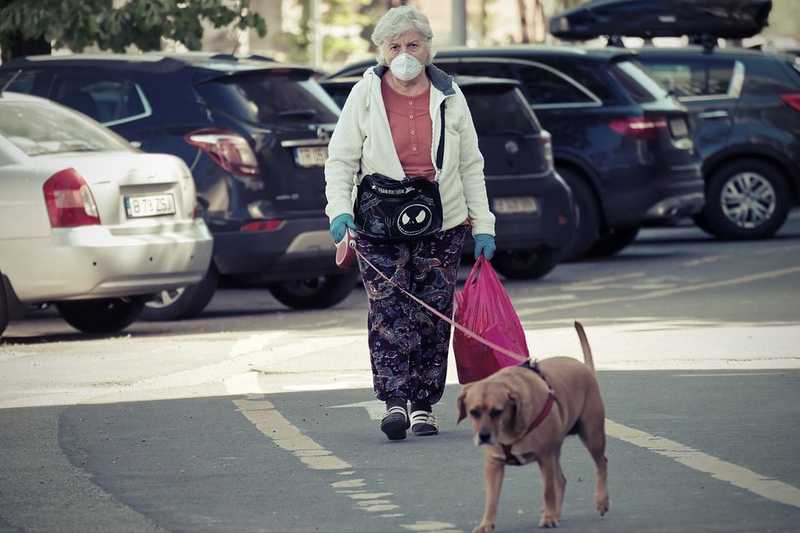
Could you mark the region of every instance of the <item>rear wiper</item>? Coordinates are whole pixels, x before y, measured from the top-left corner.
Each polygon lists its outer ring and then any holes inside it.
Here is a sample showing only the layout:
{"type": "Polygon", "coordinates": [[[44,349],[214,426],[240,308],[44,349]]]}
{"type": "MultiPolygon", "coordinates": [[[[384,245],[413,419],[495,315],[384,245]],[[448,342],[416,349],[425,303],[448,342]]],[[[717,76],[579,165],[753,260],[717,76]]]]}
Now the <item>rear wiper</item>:
{"type": "Polygon", "coordinates": [[[307,108],[309,109],[299,109],[283,111],[276,114],[281,118],[312,118],[317,115],[317,111],[313,109],[307,108]]]}

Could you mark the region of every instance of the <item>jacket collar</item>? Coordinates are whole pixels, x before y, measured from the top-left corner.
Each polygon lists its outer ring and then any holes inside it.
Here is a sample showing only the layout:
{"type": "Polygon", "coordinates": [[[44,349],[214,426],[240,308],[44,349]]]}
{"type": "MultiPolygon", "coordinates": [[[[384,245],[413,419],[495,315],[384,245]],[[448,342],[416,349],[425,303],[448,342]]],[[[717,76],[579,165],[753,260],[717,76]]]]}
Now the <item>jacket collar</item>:
{"type": "MultiPolygon", "coordinates": [[[[427,75],[431,82],[432,86],[446,96],[450,96],[456,93],[453,87],[453,77],[432,64],[425,67],[427,75]]],[[[381,79],[388,69],[388,67],[384,65],[375,65],[371,70],[381,79]]]]}

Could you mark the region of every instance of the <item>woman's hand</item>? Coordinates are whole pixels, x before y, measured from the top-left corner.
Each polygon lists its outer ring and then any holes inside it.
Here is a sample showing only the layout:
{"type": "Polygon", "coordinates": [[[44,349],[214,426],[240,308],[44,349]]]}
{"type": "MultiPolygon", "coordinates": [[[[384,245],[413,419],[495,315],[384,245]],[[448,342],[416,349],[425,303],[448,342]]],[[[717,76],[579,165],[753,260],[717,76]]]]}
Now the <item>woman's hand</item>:
{"type": "Polygon", "coordinates": [[[473,236],[475,246],[474,249],[474,258],[477,260],[482,253],[487,260],[491,260],[496,249],[495,241],[494,237],[488,234],[478,234],[473,236]]]}
{"type": "Polygon", "coordinates": [[[348,228],[355,230],[357,227],[352,216],[349,214],[342,214],[333,219],[330,224],[330,233],[335,243],[340,242],[345,237],[345,233],[348,228]]]}

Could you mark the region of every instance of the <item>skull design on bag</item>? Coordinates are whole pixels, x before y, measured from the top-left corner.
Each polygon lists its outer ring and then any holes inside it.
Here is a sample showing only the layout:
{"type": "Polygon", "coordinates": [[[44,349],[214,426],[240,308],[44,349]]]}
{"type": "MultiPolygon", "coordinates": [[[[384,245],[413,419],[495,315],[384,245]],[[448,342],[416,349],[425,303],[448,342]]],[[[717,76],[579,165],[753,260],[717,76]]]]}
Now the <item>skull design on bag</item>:
{"type": "Polygon", "coordinates": [[[427,206],[420,204],[412,204],[405,207],[401,212],[397,220],[397,226],[400,232],[406,235],[416,235],[425,232],[432,222],[432,212],[427,206]]]}

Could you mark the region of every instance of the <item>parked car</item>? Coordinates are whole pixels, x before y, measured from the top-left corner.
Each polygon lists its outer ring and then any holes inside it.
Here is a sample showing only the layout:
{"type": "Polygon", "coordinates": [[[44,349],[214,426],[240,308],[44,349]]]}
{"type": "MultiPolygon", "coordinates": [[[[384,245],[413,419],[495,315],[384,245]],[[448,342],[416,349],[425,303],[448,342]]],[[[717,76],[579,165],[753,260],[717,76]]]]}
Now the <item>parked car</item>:
{"type": "MultiPolygon", "coordinates": [[[[569,188],[554,171],[550,134],[542,129],[535,115],[527,104],[517,81],[459,76],[456,81],[466,97],[477,132],[480,150],[483,155],[487,193],[491,208],[496,217],[496,238],[497,250],[492,264],[505,277],[535,279],[546,275],[557,265],[566,245],[570,242],[575,230],[575,215],[569,188]]],[[[329,78],[320,83],[342,107],[353,86],[361,77],[329,78]]],[[[468,244],[464,251],[473,249],[468,244]]]]}
{"type": "MultiPolygon", "coordinates": [[[[520,46],[448,49],[436,53],[435,64],[444,70],[454,74],[516,79],[521,82],[521,90],[544,128],[552,134],[555,166],[558,173],[570,186],[578,212],[578,226],[575,236],[565,252],[565,259],[575,259],[585,255],[606,256],[616,253],[632,242],[645,222],[691,215],[703,208],[704,192],[699,156],[693,145],[691,126],[686,109],[674,99],[640,67],[633,52],[625,50],[521,45],[520,46]]],[[[374,62],[366,61],[346,66],[331,77],[360,74],[374,62]]]]}
{"type": "Polygon", "coordinates": [[[739,48],[711,49],[698,47],[668,48],[644,47],[637,54],[653,76],[672,92],[692,113],[695,126],[695,143],[704,160],[703,170],[706,186],[706,206],[694,218],[698,226],[715,236],[725,239],[750,239],[771,237],[782,227],[791,207],[800,203],[800,58],[787,55],[739,48]]]}
{"type": "Polygon", "coordinates": [[[23,70],[11,87],[19,91],[47,97],[89,115],[148,152],[166,152],[180,157],[189,166],[196,182],[202,214],[214,236],[214,255],[209,271],[200,284],[164,294],[149,304],[143,316],[154,319],[177,319],[200,314],[214,294],[220,274],[266,284],[279,301],[294,308],[324,308],[342,301],[356,284],[357,273],[346,273],[335,267],[335,252],[324,213],[325,203],[323,169],[329,136],[338,118],[339,109],[314,79],[312,69],[278,63],[265,58],[239,59],[227,54],[178,54],[38,56],[12,60],[0,67],[0,78],[23,70]]]}
{"type": "Polygon", "coordinates": [[[110,333],[122,330],[140,316],[146,299],[156,292],[199,282],[206,273],[212,254],[212,237],[202,219],[195,217],[195,187],[189,170],[180,158],[162,154],[145,154],[131,147],[127,141],[82,115],[43,98],[0,91],[0,334],[10,319],[22,316],[28,304],[53,302],[64,319],[78,330],[91,333],[110,333]]]}

